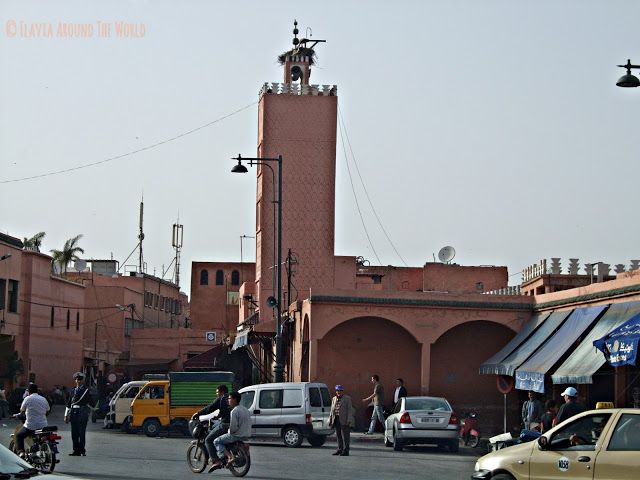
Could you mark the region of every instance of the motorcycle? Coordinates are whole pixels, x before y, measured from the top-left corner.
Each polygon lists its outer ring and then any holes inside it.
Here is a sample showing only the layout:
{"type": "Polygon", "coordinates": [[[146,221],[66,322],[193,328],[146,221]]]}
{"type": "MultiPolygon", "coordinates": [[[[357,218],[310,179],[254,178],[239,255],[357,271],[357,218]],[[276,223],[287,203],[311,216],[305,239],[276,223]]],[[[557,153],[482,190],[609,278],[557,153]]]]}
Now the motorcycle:
{"type": "MultiPolygon", "coordinates": [[[[221,419],[217,418],[219,414],[219,410],[215,410],[212,414],[200,416],[189,421],[189,431],[194,439],[190,444],[187,450],[187,462],[191,471],[195,473],[201,473],[207,468],[209,461],[209,456],[204,442],[209,431],[221,423],[221,419]]],[[[230,461],[224,460],[222,466],[215,469],[228,468],[235,477],[244,477],[249,471],[251,463],[249,448],[249,444],[243,441],[239,441],[226,445],[227,450],[231,452],[234,460],[230,461]]]]}
{"type": "Polygon", "coordinates": [[[468,412],[461,421],[461,426],[459,436],[464,445],[474,448],[478,447],[480,440],[480,435],[479,424],[476,412],[468,412]]]}
{"type": "MultiPolygon", "coordinates": [[[[25,446],[24,459],[40,471],[44,473],[50,473],[54,471],[55,466],[58,461],[56,457],[59,452],[57,446],[59,441],[62,437],[55,432],[58,430],[57,426],[48,426],[35,431],[32,435],[25,438],[25,446]]],[[[23,425],[25,418],[23,414],[17,414],[12,416],[19,420],[15,430],[11,437],[9,448],[11,451],[17,454],[16,442],[15,435],[19,432],[23,425]]]]}

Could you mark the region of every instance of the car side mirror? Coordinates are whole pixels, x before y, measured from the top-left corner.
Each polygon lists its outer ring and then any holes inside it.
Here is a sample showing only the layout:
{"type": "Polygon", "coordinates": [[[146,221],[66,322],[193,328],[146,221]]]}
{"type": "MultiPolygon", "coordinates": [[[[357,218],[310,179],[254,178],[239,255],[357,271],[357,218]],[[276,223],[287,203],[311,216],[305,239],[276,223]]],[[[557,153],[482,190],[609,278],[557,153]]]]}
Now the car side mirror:
{"type": "Polygon", "coordinates": [[[538,439],[538,444],[540,448],[540,449],[545,450],[548,448],[548,438],[545,436],[540,436],[538,439]]]}

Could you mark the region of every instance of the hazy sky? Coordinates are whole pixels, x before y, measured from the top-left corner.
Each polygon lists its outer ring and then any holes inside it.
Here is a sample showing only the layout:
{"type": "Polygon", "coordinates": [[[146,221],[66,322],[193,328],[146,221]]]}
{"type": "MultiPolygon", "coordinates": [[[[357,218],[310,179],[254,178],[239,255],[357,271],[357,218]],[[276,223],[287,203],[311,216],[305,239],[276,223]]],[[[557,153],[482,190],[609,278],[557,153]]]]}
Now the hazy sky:
{"type": "MultiPolygon", "coordinates": [[[[189,291],[191,261],[239,261],[241,234],[255,234],[255,178],[230,174],[232,156],[256,153],[257,113],[256,105],[192,134],[142,152],[85,169],[15,183],[11,180],[97,162],[152,145],[213,121],[257,101],[259,88],[266,81],[283,81],[276,56],[291,47],[292,20],[297,17],[302,34],[311,26],[313,38],[328,40],[317,48],[318,66],[312,72],[311,83],[338,84],[339,103],[356,160],[379,217],[402,257],[412,266],[421,266],[446,245],[454,245],[460,265],[508,265],[512,285],[520,282],[519,270],[541,258],[558,257],[629,264],[630,259],[640,258],[638,207],[640,90],[616,88],[615,80],[625,72],[615,66],[629,58],[640,64],[640,1],[328,1],[316,2],[284,1],[48,1],[2,0],[0,8],[0,231],[22,238],[46,230],[43,249],[60,248],[66,239],[82,232],[86,258],[116,258],[122,262],[136,245],[139,200],[145,194],[145,256],[150,274],[172,260],[171,226],[179,215],[184,228],[182,288],[189,291]],[[120,38],[119,22],[136,23],[138,38],[120,38]],[[59,24],[89,24],[65,38],[59,24]]],[[[359,219],[338,134],[337,156],[336,255],[361,255],[377,263],[359,219]]],[[[376,222],[356,177],[358,196],[373,245],[382,264],[403,265],[376,222]]],[[[244,241],[244,260],[254,260],[255,245],[244,241]]]]}

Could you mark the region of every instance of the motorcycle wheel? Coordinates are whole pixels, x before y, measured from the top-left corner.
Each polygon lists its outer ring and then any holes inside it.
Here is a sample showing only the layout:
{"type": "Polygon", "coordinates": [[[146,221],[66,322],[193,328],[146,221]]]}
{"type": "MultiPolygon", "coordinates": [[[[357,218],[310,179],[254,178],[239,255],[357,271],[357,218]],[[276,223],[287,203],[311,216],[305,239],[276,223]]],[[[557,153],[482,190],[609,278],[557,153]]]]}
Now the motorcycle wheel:
{"type": "Polygon", "coordinates": [[[478,446],[480,442],[480,437],[476,435],[470,435],[469,438],[468,445],[473,448],[479,447],[478,446]]]}
{"type": "Polygon", "coordinates": [[[37,466],[40,471],[44,473],[49,473],[53,472],[56,464],[56,456],[54,452],[50,448],[48,444],[45,443],[41,445],[40,449],[44,456],[42,463],[37,466]]]}
{"type": "Polygon", "coordinates": [[[207,452],[202,446],[202,444],[193,443],[188,447],[187,454],[187,462],[191,471],[194,473],[202,473],[205,469],[208,463],[209,458],[207,452]]]}
{"type": "Polygon", "coordinates": [[[232,474],[236,477],[241,477],[245,476],[249,472],[251,461],[250,456],[247,452],[243,446],[233,450],[234,457],[234,461],[230,463],[228,467],[232,474]]]}

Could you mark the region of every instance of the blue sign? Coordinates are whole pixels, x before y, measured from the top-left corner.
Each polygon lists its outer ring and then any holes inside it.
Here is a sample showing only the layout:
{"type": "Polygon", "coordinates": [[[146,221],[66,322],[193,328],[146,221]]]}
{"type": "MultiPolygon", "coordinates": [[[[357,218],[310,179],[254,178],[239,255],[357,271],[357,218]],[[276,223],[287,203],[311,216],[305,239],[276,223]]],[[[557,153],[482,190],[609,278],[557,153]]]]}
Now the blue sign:
{"type": "Polygon", "coordinates": [[[517,389],[522,390],[531,390],[540,393],[544,393],[544,374],[536,372],[516,371],[516,377],[515,384],[517,389]]]}
{"type": "Polygon", "coordinates": [[[603,337],[593,342],[594,346],[603,352],[612,366],[621,366],[626,364],[635,365],[639,341],[640,341],[640,313],[617,328],[613,330],[603,337]]]}

